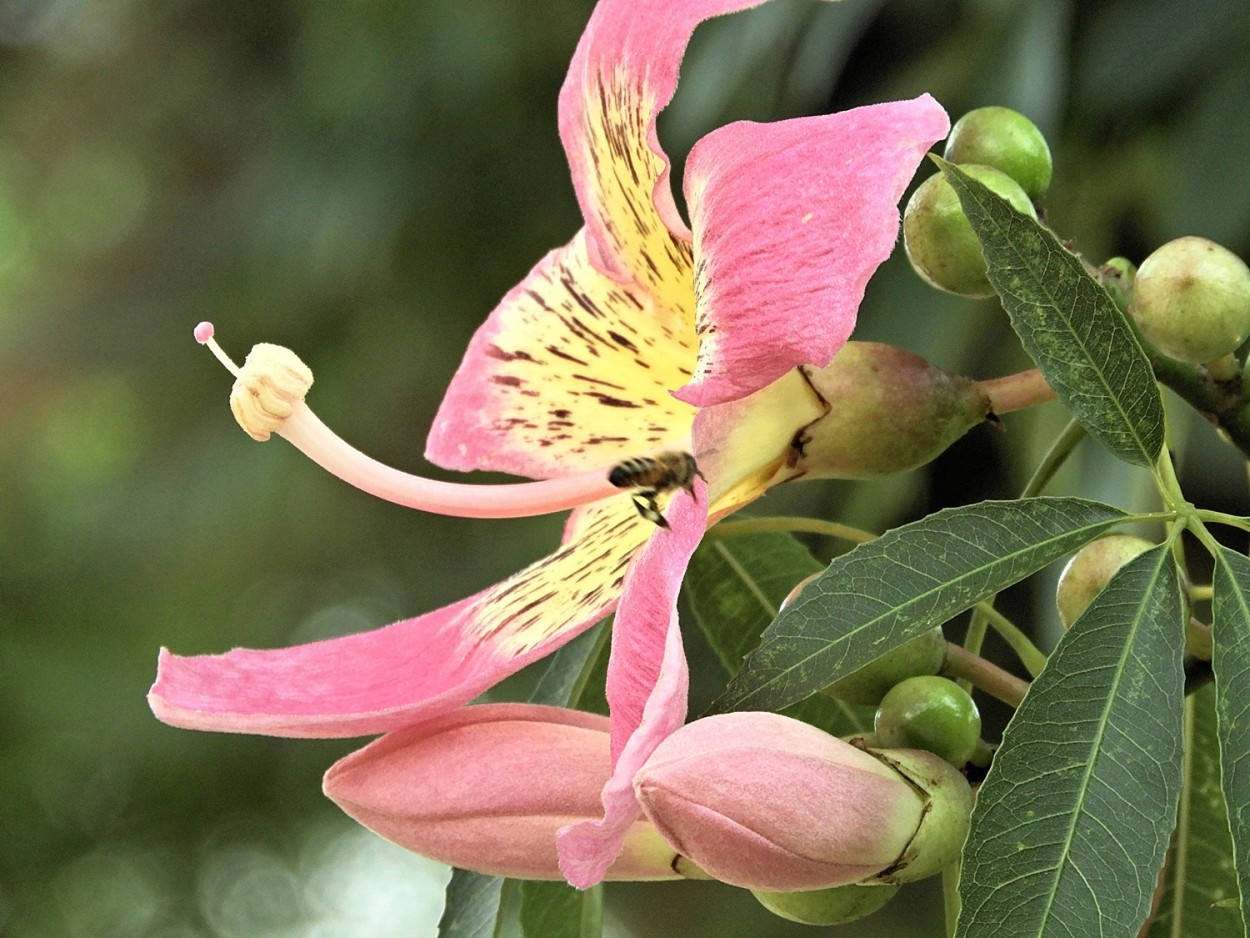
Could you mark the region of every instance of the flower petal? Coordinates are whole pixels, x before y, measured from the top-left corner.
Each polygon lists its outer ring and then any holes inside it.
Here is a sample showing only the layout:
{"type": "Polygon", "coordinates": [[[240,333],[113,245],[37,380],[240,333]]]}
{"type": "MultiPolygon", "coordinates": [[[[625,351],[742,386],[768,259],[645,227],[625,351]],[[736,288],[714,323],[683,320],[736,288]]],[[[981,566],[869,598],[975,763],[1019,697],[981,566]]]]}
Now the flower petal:
{"type": "Polygon", "coordinates": [[[685,186],[694,231],[700,348],[695,378],[677,393],[681,399],[701,407],[745,397],[800,364],[826,365],[850,335],[868,278],[892,250],[898,232],[898,202],[926,150],[949,131],[948,116],[933,99],[927,95],[913,100],[869,106],[835,114],[766,124],[739,122],[715,130],[695,144],[687,163],[685,186]]]}
{"type": "MultiPolygon", "coordinates": [[[[462,868],[491,874],[530,879],[559,879],[555,832],[572,818],[599,814],[599,792],[610,772],[608,720],[602,716],[529,704],[498,704],[466,707],[416,728],[390,733],[340,760],[325,775],[324,790],[346,813],[376,833],[408,849],[462,868]]],[[[649,823],[637,822],[629,832],[626,849],[608,875],[621,879],[677,879],[672,867],[675,855],[649,823]]]]}
{"type": "Polygon", "coordinates": [[[304,737],[368,735],[414,725],[459,706],[533,660],[542,657],[605,616],[615,607],[630,559],[656,528],[640,517],[630,499],[624,496],[583,509],[575,535],[554,553],[479,594],[433,612],[371,631],[278,650],[237,649],[217,656],[180,657],[163,650],[149,702],[158,718],[172,725],[194,729],[304,737]]]}
{"type": "Polygon", "coordinates": [[[570,884],[584,889],[602,880],[621,851],[625,837],[642,812],[633,791],[633,777],[661,741],[682,725],[686,713],[688,675],[676,610],[677,593],[689,559],[701,539],[707,520],[707,490],[700,480],[693,498],[680,494],[674,498],[666,515],[670,529],[657,532],[635,559],[630,571],[614,628],[608,675],[608,697],[611,708],[613,772],[602,792],[603,820],[578,822],[561,830],[558,836],[560,866],[570,884]]]}
{"type": "Polygon", "coordinates": [[[656,117],[674,96],[682,57],[696,25],[709,18],[760,4],[761,0],[600,0],[580,40],[560,96],[560,130],[588,231],[591,262],[621,282],[637,282],[675,306],[687,309],[691,305],[690,233],[675,206],[668,178],[669,164],[656,135],[656,117]]]}
{"type": "Polygon", "coordinates": [[[435,419],[427,444],[426,458],[447,468],[466,470],[481,467],[544,479],[603,466],[688,438],[694,410],[670,395],[690,378],[696,356],[692,305],[679,309],[659,305],[643,290],[616,282],[594,269],[588,260],[584,231],[563,248],[550,253],[507,295],[475,335],[435,419]]]}

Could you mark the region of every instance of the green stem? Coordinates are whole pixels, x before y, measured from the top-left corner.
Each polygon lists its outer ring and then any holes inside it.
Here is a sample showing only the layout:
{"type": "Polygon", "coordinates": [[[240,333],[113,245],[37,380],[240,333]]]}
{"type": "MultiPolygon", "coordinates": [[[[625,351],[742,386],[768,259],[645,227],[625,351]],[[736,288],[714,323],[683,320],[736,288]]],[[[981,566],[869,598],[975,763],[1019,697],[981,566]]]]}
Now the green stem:
{"type": "Polygon", "coordinates": [[[953,938],[955,932],[961,905],[958,891],[959,873],[959,863],[953,863],[944,868],[942,872],[942,889],[944,906],[945,932],[946,938],[953,938]]]}
{"type": "Polygon", "coordinates": [[[977,605],[977,610],[1012,649],[1033,678],[1036,677],[1046,665],[1048,659],[1013,622],[993,607],[987,600],[977,605]]]}
{"type": "Polygon", "coordinates": [[[877,534],[840,523],[798,516],[776,516],[772,517],[748,518],[718,523],[708,531],[707,538],[721,539],[760,533],[777,532],[816,534],[856,543],[864,543],[875,539],[877,534]]]}
{"type": "MultiPolygon", "coordinates": [[[[1189,598],[1194,602],[1205,602],[1210,601],[1213,597],[1213,584],[1201,584],[1189,586],[1189,598]]],[[[1214,520],[1206,518],[1205,514],[1201,514],[1204,520],[1214,520]]]]}
{"type": "Polygon", "coordinates": [[[1075,448],[1087,435],[1087,430],[1079,421],[1072,419],[1052,443],[1023,490],[1021,497],[1026,498],[1035,496],[1045,489],[1054,476],[1071,455],[1075,448]]]}
{"type": "Polygon", "coordinates": [[[1250,518],[1232,515],[1200,508],[1196,513],[1199,519],[1203,521],[1222,524],[1238,528],[1250,532],[1250,518]]]}
{"type": "Polygon", "coordinates": [[[957,678],[1009,705],[1014,708],[1018,708],[1029,688],[1029,684],[996,665],[970,652],[960,645],[948,641],[946,658],[941,672],[946,676],[957,678]]]}
{"type": "MultiPolygon", "coordinates": [[[[1053,442],[1021,493],[1021,498],[1031,498],[1041,493],[1087,434],[1086,428],[1073,418],[1053,442]]],[[[974,655],[979,655],[994,611],[995,596],[990,596],[974,608],[964,644],[965,648],[974,655]]],[[[1019,647],[1012,645],[1031,674],[1036,676],[1045,665],[1045,658],[1009,620],[1003,619],[1015,634],[1020,636],[1025,645],[1019,647]]],[[[1003,637],[1011,644],[1012,639],[1005,633],[1003,637]]],[[[969,686],[967,681],[961,681],[967,691],[969,686]]]]}

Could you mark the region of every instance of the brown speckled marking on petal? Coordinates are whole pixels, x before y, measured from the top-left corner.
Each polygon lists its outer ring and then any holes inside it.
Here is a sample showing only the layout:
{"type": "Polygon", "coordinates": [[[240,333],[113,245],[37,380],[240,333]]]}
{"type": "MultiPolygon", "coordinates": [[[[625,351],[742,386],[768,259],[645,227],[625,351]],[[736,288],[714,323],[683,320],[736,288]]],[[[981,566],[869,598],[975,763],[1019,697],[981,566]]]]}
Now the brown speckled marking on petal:
{"type": "Polygon", "coordinates": [[[470,352],[471,374],[456,376],[465,385],[460,402],[450,395],[442,413],[455,419],[460,437],[486,448],[535,454],[530,475],[553,475],[610,465],[689,435],[695,410],[669,393],[686,382],[697,357],[692,314],[663,307],[639,287],[620,284],[595,271],[587,259],[582,234],[550,256],[499,307],[470,352]]]}
{"type": "Polygon", "coordinates": [[[667,167],[664,159],[647,145],[649,124],[655,112],[654,95],[638,81],[639,75],[618,68],[608,73],[599,73],[597,85],[586,102],[586,156],[596,169],[589,183],[595,187],[606,231],[617,256],[638,282],[669,303],[693,311],[693,263],[690,243],[667,230],[656,209],[651,196],[667,167]]]}
{"type": "Polygon", "coordinates": [[[569,628],[605,614],[619,595],[626,569],[632,556],[658,529],[639,516],[630,498],[622,496],[581,509],[573,535],[556,552],[510,578],[486,594],[478,610],[469,641],[492,644],[503,654],[522,654],[569,628]]]}

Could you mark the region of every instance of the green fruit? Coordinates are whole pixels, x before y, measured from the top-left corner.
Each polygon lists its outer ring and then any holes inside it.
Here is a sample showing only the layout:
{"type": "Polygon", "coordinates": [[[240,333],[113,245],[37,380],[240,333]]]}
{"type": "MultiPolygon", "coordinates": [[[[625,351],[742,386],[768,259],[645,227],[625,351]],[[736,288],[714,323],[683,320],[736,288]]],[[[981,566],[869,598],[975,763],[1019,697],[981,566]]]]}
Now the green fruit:
{"type": "Polygon", "coordinates": [[[1049,146],[1038,127],[1022,114],[1006,107],[990,106],[968,112],[956,122],[947,140],[943,158],[955,163],[983,164],[994,167],[1014,179],[1031,199],[1035,200],[1045,193],[1051,181],[1053,165],[1049,146]]]}
{"type": "Polygon", "coordinates": [[[977,382],[946,372],[912,352],[888,344],[849,341],[827,367],[803,369],[811,388],[832,406],[824,417],[804,428],[798,459],[793,468],[807,478],[872,478],[909,470],[932,460],[973,427],[983,421],[990,409],[990,401],[977,382]]]}
{"type": "Polygon", "coordinates": [[[906,642],[823,689],[823,693],[835,698],[858,704],[875,705],[898,683],[910,677],[936,674],[945,662],[946,642],[941,627],[935,628],[906,642]]]}
{"type": "Polygon", "coordinates": [[[874,732],[883,748],[921,749],[930,752],[954,766],[963,766],[974,755],[980,738],[981,720],[975,701],[959,685],[943,677],[931,676],[918,676],[904,680],[891,689],[881,700],[874,718],[874,732]]]}
{"type": "Polygon", "coordinates": [[[900,887],[896,885],[859,886],[853,884],[801,892],[771,892],[752,889],[753,894],[762,905],[775,914],[790,921],[811,925],[833,925],[853,921],[877,911],[891,899],[900,887]]]}
{"type": "MultiPolygon", "coordinates": [[[[993,295],[979,241],[973,232],[956,194],[944,174],[938,173],[921,184],[913,194],[904,212],[903,224],[904,246],[911,265],[925,281],[938,289],[968,297],[988,297],[993,295]]],[[[1028,195],[1013,178],[992,167],[979,164],[964,164],[960,169],[1005,199],[1020,212],[1036,219],[1036,212],[1028,195]]]]}
{"type": "Polygon", "coordinates": [[[1060,575],[1056,592],[1056,603],[1060,620],[1065,629],[1071,626],[1117,571],[1126,563],[1155,545],[1143,538],[1127,535],[1110,535],[1091,541],[1068,561],[1060,575]]]}
{"type": "Polygon", "coordinates": [[[1170,357],[1196,364],[1211,362],[1236,350],[1250,335],[1250,270],[1242,260],[1226,249],[1206,239],[1192,236],[1179,238],[1161,246],[1141,264],[1133,284],[1130,310],[1146,340],[1170,357]]]}

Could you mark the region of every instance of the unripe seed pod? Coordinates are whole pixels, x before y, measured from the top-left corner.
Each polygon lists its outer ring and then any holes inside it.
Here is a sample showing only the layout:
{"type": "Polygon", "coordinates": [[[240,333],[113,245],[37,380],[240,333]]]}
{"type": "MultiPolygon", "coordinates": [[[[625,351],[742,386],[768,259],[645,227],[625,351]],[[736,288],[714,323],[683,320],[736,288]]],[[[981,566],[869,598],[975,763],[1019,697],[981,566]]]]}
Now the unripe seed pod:
{"type": "MultiPolygon", "coordinates": [[[[919,186],[908,202],[903,219],[904,244],[908,258],[916,272],[927,282],[938,289],[968,297],[981,298],[994,295],[979,242],[963,211],[958,197],[944,175],[938,172],[919,186]]],[[[976,164],[963,164],[960,169],[1004,198],[1019,211],[1036,219],[1036,212],[1027,193],[1014,179],[993,167],[976,164]]]]}
{"type": "Polygon", "coordinates": [[[1056,592],[1056,603],[1060,620],[1065,629],[1069,628],[1106,585],[1113,575],[1126,563],[1155,545],[1142,538],[1129,535],[1109,535],[1093,541],[1085,546],[1068,561],[1060,575],[1056,592]]]}
{"type": "Polygon", "coordinates": [[[1131,312],[1146,340],[1170,357],[1196,364],[1209,362],[1235,351],[1250,335],[1250,269],[1240,258],[1221,246],[1204,238],[1188,236],[1171,241],[1157,249],[1140,266],[1133,284],[1131,312]]]}
{"type": "Polygon", "coordinates": [[[782,918],[802,924],[815,925],[834,925],[854,921],[879,910],[893,897],[900,887],[896,885],[853,885],[849,885],[799,892],[771,892],[752,889],[753,896],[767,909],[782,918]]]}
{"type": "Polygon", "coordinates": [[[975,703],[963,688],[946,678],[934,676],[916,676],[900,682],[883,697],[874,718],[874,732],[882,747],[920,749],[933,753],[957,768],[966,764],[976,751],[981,729],[981,719],[975,703]]]}
{"type": "Polygon", "coordinates": [[[965,114],[954,125],[947,140],[943,158],[958,164],[982,164],[994,167],[1014,179],[1031,199],[1035,200],[1045,193],[1051,181],[1053,166],[1050,150],[1045,138],[1035,124],[1019,112],[999,105],[975,109],[965,114]]]}
{"type": "Polygon", "coordinates": [[[882,343],[848,342],[827,367],[803,370],[814,389],[832,405],[830,413],[805,429],[794,470],[811,478],[870,478],[905,471],[930,461],[985,417],[990,409],[989,399],[974,381],[945,372],[912,352],[882,343]]]}

